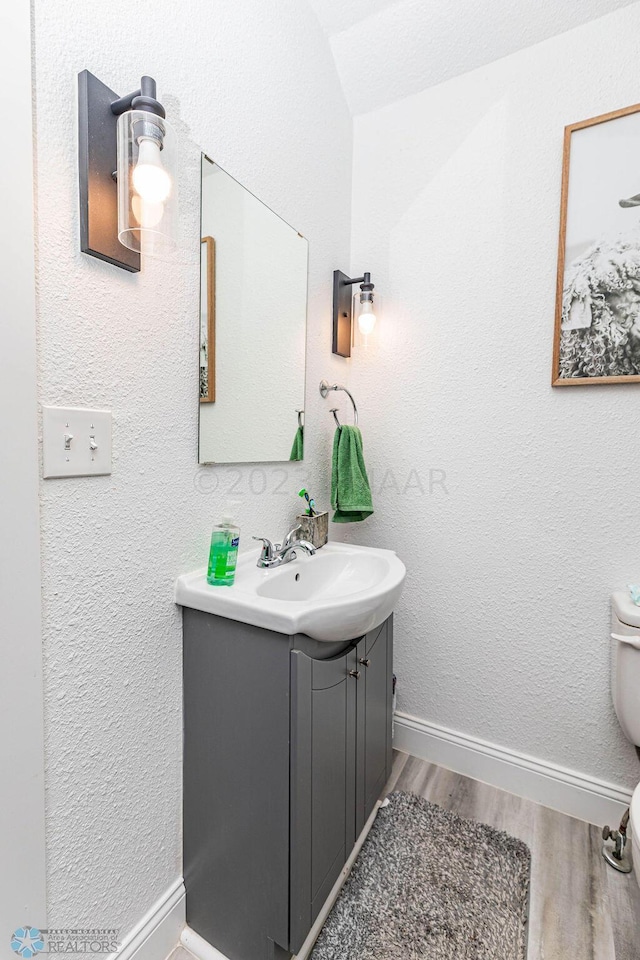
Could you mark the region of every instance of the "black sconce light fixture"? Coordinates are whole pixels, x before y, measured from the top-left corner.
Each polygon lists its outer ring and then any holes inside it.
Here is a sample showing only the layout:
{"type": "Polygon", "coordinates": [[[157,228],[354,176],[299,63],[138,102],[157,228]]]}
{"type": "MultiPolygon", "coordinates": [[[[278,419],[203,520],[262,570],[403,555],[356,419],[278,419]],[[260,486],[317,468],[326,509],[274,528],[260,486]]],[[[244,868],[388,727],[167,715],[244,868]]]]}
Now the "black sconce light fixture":
{"type": "Polygon", "coordinates": [[[86,69],[79,74],[79,158],[81,251],[133,272],[140,271],[140,253],[150,256],[165,257],[174,249],[177,218],[175,163],[175,137],[165,118],[165,109],[156,98],[156,83],[151,77],[143,76],[138,90],[121,98],[86,69]]]}
{"type": "Polygon", "coordinates": [[[374,285],[371,281],[369,272],[358,278],[350,278],[339,270],[335,270],[333,276],[334,280],[333,293],[333,327],[332,352],[343,357],[350,357],[353,343],[353,329],[354,300],[359,332],[366,337],[373,331],[377,320],[374,310],[374,285]],[[353,284],[360,284],[360,292],[353,296],[352,290],[353,284]]]}

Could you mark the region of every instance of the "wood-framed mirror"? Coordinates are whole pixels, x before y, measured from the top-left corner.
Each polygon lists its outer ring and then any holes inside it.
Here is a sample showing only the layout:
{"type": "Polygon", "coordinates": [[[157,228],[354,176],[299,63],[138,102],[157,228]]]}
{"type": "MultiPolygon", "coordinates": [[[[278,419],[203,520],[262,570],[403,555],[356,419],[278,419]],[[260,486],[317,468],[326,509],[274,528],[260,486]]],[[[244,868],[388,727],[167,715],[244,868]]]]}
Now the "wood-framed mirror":
{"type": "Polygon", "coordinates": [[[218,165],[202,155],[200,356],[199,463],[231,463],[285,461],[303,458],[308,254],[308,240],[218,165]]]}
{"type": "Polygon", "coordinates": [[[211,236],[201,237],[201,283],[200,306],[200,403],[215,403],[215,377],[216,373],[215,342],[215,239],[211,236]]]}

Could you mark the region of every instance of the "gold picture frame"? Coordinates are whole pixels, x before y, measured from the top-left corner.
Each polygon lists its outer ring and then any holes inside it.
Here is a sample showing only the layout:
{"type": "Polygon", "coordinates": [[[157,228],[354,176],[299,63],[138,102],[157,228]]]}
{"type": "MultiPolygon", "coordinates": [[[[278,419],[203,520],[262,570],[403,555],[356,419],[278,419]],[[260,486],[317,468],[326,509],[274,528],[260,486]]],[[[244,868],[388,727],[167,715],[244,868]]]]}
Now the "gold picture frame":
{"type": "Polygon", "coordinates": [[[564,132],[560,226],[558,249],[552,387],[640,382],[640,170],[632,171],[633,157],[640,156],[640,103],[566,126],[564,132]],[[635,216],[630,208],[639,207],[635,216]],[[574,165],[573,182],[571,175],[572,161],[574,165]],[[571,251],[567,242],[570,233],[571,251]]]}
{"type": "Polygon", "coordinates": [[[216,377],[215,350],[216,346],[215,313],[215,241],[212,236],[201,237],[201,245],[205,244],[204,255],[204,263],[201,255],[201,269],[204,269],[204,276],[201,280],[201,305],[200,366],[200,403],[206,403],[215,402],[216,394],[216,377]],[[201,362],[204,350],[204,364],[201,362]]]}

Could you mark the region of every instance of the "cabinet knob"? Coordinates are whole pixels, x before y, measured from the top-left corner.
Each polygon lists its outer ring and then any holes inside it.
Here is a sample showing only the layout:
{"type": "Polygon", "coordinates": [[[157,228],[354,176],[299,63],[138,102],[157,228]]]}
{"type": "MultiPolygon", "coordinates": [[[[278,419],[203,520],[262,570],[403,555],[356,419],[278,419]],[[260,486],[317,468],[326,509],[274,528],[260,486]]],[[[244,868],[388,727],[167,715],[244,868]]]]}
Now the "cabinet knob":
{"type": "Polygon", "coordinates": [[[370,662],[371,662],[369,658],[359,658],[359,663],[364,666],[368,668],[370,666],[370,662]]]}
{"type": "Polygon", "coordinates": [[[354,677],[352,678],[359,679],[360,677],[360,671],[358,670],[353,670],[353,669],[349,671],[349,676],[354,677]]]}

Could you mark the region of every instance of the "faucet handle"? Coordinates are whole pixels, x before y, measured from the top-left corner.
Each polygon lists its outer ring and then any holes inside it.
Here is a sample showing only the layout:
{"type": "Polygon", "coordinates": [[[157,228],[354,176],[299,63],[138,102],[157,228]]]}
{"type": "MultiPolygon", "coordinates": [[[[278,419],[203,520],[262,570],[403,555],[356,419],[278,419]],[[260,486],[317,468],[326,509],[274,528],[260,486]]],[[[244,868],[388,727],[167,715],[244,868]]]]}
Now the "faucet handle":
{"type": "Polygon", "coordinates": [[[260,560],[272,560],[274,555],[274,545],[268,538],[252,536],[252,540],[261,541],[263,545],[260,556],[260,560]]]}
{"type": "Polygon", "coordinates": [[[296,534],[302,529],[301,524],[297,524],[292,528],[291,528],[284,538],[281,548],[286,548],[292,543],[294,539],[296,534]]]}

